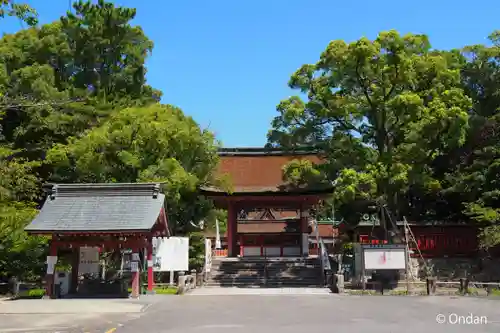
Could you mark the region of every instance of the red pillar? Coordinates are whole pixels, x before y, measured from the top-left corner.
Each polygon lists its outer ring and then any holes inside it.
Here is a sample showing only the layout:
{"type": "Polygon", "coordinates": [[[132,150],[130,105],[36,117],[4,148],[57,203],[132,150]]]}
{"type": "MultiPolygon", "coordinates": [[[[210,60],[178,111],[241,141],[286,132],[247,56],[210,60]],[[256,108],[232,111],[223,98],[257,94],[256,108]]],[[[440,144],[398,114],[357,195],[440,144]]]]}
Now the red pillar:
{"type": "Polygon", "coordinates": [[[308,247],[309,249],[309,241],[305,242],[305,236],[303,235],[308,235],[308,223],[309,215],[307,209],[304,207],[301,208],[300,223],[300,240],[299,240],[301,256],[307,256],[309,252],[308,247]]]}
{"type": "Polygon", "coordinates": [[[54,299],[56,295],[55,296],[54,289],[54,281],[55,265],[57,261],[57,245],[55,241],[51,241],[49,247],[50,245],[49,251],[49,255],[47,258],[47,269],[45,281],[45,296],[54,299]]]}
{"type": "Polygon", "coordinates": [[[132,290],[131,297],[136,298],[140,297],[139,296],[140,290],[139,282],[140,284],[139,277],[140,272],[139,261],[137,260],[139,257],[139,252],[137,246],[132,249],[131,259],[132,279],[131,286],[132,290]]]}
{"type": "Polygon", "coordinates": [[[80,256],[80,250],[79,246],[74,246],[73,249],[72,258],[72,262],[71,267],[72,265],[71,276],[71,282],[70,286],[71,286],[70,292],[71,294],[75,294],[77,293],[78,285],[78,275],[80,256]]]}
{"type": "Polygon", "coordinates": [[[243,257],[244,253],[244,239],[243,234],[241,234],[239,235],[240,249],[240,256],[243,257]]]}
{"type": "Polygon", "coordinates": [[[153,293],[154,283],[153,261],[153,253],[152,238],[150,237],[148,238],[147,251],[147,275],[148,275],[147,279],[148,287],[147,286],[148,293],[153,293]]]}
{"type": "Polygon", "coordinates": [[[237,229],[236,231],[237,225],[237,215],[236,208],[234,205],[234,203],[230,202],[228,208],[227,230],[228,250],[228,257],[236,257],[236,239],[237,229]]]}

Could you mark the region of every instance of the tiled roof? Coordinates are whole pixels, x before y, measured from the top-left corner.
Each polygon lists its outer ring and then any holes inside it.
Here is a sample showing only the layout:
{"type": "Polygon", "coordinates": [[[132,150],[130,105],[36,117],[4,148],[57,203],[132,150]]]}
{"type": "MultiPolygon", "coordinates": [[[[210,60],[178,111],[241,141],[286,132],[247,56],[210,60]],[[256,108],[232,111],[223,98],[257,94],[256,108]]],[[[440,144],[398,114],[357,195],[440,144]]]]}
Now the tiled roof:
{"type": "Polygon", "coordinates": [[[308,155],[318,155],[319,150],[313,147],[305,147],[299,148],[292,150],[285,150],[281,148],[254,147],[238,147],[236,148],[220,148],[218,152],[219,156],[269,156],[273,155],[278,156],[308,155]]]}
{"type": "MultiPolygon", "coordinates": [[[[241,195],[258,194],[288,194],[292,195],[307,194],[316,194],[333,193],[333,186],[326,184],[324,185],[320,185],[304,187],[295,187],[283,185],[275,186],[233,186],[231,195],[236,195],[243,194],[241,195]]],[[[227,191],[216,187],[202,187],[201,190],[202,194],[211,194],[215,195],[220,194],[227,194],[227,191]]]]}
{"type": "Polygon", "coordinates": [[[137,231],[148,231],[152,229],[156,222],[163,207],[165,196],[161,194],[159,184],[56,184],[50,186],[48,196],[40,212],[30,224],[24,229],[28,232],[48,232],[137,231]]]}

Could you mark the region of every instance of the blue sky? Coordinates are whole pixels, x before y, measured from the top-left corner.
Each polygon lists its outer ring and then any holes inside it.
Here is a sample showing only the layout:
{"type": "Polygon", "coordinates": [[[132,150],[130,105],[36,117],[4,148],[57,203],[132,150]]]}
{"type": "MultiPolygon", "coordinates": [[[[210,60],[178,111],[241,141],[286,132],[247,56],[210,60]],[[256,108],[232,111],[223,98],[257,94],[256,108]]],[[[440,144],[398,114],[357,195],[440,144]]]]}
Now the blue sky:
{"type": "MultiPolygon", "coordinates": [[[[137,16],[134,23],[141,26],[156,45],[147,63],[149,84],[164,92],[163,102],[179,106],[203,127],[210,127],[226,147],[245,146],[264,146],[272,118],[276,115],[275,107],[280,100],[296,93],[286,86],[291,74],[303,64],[315,62],[330,40],[341,39],[353,41],[363,36],[374,38],[380,31],[396,29],[402,33],[427,33],[434,48],[448,49],[470,44],[486,43],[486,35],[499,28],[498,15],[500,4],[497,0],[483,0],[477,3],[461,0],[433,0],[405,1],[385,0],[371,1],[361,0],[349,2],[345,1],[253,0],[118,0],[116,4],[137,8],[137,16]]],[[[69,9],[70,0],[23,0],[38,10],[42,24],[56,19],[69,9]]],[[[20,28],[20,23],[12,18],[0,22],[0,32],[14,32],[20,28]]]]}

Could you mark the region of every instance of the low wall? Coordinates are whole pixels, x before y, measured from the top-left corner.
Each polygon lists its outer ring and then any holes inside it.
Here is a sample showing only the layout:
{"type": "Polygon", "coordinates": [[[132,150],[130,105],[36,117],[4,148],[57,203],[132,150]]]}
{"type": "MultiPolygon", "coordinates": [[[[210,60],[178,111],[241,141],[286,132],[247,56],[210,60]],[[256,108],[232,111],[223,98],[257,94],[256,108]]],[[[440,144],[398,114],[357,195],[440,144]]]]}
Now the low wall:
{"type": "Polygon", "coordinates": [[[423,278],[426,274],[427,269],[433,277],[434,275],[439,280],[456,280],[467,277],[475,281],[487,282],[492,281],[500,281],[500,258],[485,259],[473,258],[463,258],[444,257],[440,258],[411,258],[410,265],[411,273],[413,277],[423,278]]]}

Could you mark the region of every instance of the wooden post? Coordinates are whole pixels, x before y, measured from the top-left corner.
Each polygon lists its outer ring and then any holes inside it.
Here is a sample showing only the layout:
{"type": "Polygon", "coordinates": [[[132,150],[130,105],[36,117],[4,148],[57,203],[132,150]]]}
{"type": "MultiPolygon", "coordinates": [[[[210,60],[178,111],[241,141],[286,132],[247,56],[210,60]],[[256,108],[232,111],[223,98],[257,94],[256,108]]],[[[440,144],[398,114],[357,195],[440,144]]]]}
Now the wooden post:
{"type": "Polygon", "coordinates": [[[237,223],[236,218],[237,220],[237,215],[236,208],[232,202],[229,202],[228,208],[227,231],[228,253],[228,257],[236,257],[235,246],[235,242],[237,223]]]}
{"type": "Polygon", "coordinates": [[[150,295],[154,293],[154,281],[153,260],[153,252],[152,237],[148,237],[147,240],[147,285],[147,291],[150,295]]]}
{"type": "Polygon", "coordinates": [[[72,294],[76,294],[78,290],[78,278],[80,254],[80,250],[79,246],[75,246],[73,249],[72,257],[71,282],[70,287],[71,285],[70,292],[72,294]]]}
{"type": "Polygon", "coordinates": [[[462,294],[468,294],[469,288],[469,279],[467,278],[461,278],[460,281],[460,285],[459,292],[462,294]]]}
{"type": "Polygon", "coordinates": [[[405,269],[406,281],[407,293],[409,296],[410,292],[410,280],[409,282],[410,276],[410,255],[409,250],[410,252],[409,242],[409,238],[408,227],[406,221],[406,219],[404,219],[404,223],[405,243],[405,269]]]}
{"type": "Polygon", "coordinates": [[[434,277],[429,277],[426,279],[427,295],[434,295],[436,291],[436,282],[434,277]]]}
{"type": "Polygon", "coordinates": [[[240,257],[243,257],[244,255],[244,238],[243,234],[241,234],[239,235],[240,251],[240,257]]]}
{"type": "Polygon", "coordinates": [[[47,268],[45,282],[45,298],[55,299],[54,282],[55,266],[57,262],[57,243],[52,239],[50,243],[49,255],[47,258],[47,268]]]}
{"type": "Polygon", "coordinates": [[[139,262],[137,259],[139,258],[138,248],[137,247],[133,247],[131,257],[131,262],[132,280],[131,284],[132,290],[131,297],[134,298],[138,298],[139,296],[140,291],[139,278],[140,271],[139,262]]]}

